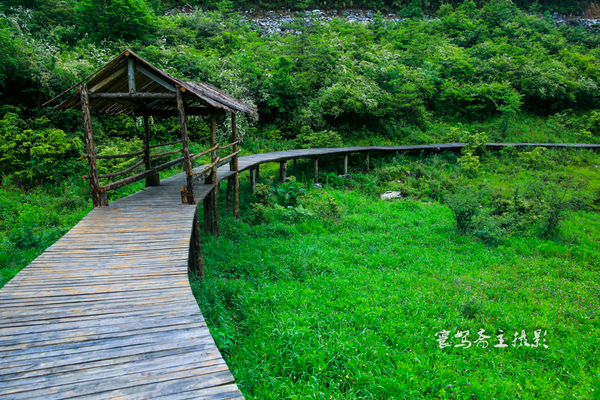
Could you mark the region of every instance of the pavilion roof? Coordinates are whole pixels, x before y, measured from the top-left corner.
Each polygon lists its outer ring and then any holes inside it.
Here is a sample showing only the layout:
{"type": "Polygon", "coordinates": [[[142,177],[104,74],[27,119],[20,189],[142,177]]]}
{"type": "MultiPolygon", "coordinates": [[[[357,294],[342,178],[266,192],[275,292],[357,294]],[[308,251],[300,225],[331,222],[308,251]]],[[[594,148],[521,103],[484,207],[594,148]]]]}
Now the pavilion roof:
{"type": "Polygon", "coordinates": [[[57,99],[64,100],[53,109],[56,111],[70,109],[81,109],[81,100],[77,93],[69,95],[71,90],[85,82],[88,86],[90,109],[99,113],[109,115],[115,115],[124,114],[128,115],[141,113],[151,114],[151,110],[172,111],[177,110],[175,95],[177,86],[181,87],[187,104],[198,104],[208,112],[214,111],[241,112],[257,113],[257,109],[227,94],[218,88],[208,83],[198,82],[188,82],[172,77],[163,71],[157,68],[130,50],[126,50],[93,74],[84,79],[46,103],[46,105],[57,99]],[[130,87],[128,69],[130,59],[134,59],[135,92],[129,93],[130,87]]]}

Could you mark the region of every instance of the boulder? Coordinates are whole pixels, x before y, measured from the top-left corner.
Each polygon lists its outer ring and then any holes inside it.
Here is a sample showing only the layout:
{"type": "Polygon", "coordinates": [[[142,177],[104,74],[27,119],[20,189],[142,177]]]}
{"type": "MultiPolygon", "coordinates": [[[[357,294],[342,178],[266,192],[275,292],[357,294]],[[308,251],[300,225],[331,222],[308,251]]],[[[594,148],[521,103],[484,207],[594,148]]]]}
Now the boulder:
{"type": "Polygon", "coordinates": [[[402,198],[402,195],[400,191],[388,191],[384,193],[379,197],[383,200],[389,200],[398,199],[402,198]]]}

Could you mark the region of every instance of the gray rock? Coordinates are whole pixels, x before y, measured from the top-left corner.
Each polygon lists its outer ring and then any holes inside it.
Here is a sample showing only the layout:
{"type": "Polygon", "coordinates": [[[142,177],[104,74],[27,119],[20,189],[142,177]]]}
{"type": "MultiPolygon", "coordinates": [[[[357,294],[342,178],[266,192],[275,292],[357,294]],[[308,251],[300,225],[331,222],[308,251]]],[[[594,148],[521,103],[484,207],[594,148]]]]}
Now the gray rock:
{"type": "Polygon", "coordinates": [[[387,191],[380,196],[381,200],[392,200],[402,198],[402,195],[400,191],[387,191]]]}

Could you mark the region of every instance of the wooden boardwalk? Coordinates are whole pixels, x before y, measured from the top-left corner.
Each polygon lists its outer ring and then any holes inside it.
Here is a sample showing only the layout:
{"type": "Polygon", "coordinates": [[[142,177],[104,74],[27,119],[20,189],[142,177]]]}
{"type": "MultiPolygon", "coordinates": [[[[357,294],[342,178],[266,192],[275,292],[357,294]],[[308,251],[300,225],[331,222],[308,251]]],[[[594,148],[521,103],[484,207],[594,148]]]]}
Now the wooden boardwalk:
{"type": "MultiPolygon", "coordinates": [[[[213,340],[191,291],[188,279],[188,258],[192,225],[197,206],[182,205],[180,191],[186,180],[181,174],[164,180],[161,186],[149,188],[104,207],[94,209],[68,233],[23,270],[0,290],[0,399],[60,399],[73,397],[95,399],[127,398],[132,399],[243,399],[213,340]]],[[[214,186],[198,185],[199,201],[214,186]]]]}
{"type": "MultiPolygon", "coordinates": [[[[79,223],[0,290],[0,399],[59,399],[75,397],[89,399],[243,399],[232,375],[217,349],[190,289],[187,272],[191,232],[196,206],[181,205],[180,189],[185,185],[185,177],[180,174],[162,181],[160,186],[148,188],[103,207],[95,208],[79,223]]],[[[452,143],[437,145],[294,150],[248,156],[239,158],[239,171],[249,170],[262,163],[354,153],[459,150],[463,144],[452,143]]],[[[197,185],[195,190],[198,203],[213,189],[214,185],[197,185]]],[[[600,145],[541,144],[546,147],[582,147],[599,149],[600,145]]],[[[232,176],[227,165],[218,170],[218,181],[232,176]]],[[[492,148],[504,147],[508,144],[488,144],[492,148]]],[[[540,144],[510,144],[518,146],[535,146],[540,144]]]]}

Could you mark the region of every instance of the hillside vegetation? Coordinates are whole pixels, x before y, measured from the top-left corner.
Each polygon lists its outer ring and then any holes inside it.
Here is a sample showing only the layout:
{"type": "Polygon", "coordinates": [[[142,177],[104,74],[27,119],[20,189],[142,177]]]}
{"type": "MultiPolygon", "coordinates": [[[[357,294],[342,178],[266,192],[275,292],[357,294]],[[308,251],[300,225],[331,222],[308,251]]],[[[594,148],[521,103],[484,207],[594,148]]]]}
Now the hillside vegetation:
{"type": "MultiPolygon", "coordinates": [[[[58,169],[72,171],[84,165],[73,161],[82,149],[81,118],[78,111],[56,114],[40,105],[98,68],[127,47],[176,77],[210,82],[259,109],[259,120],[242,120],[242,138],[273,141],[294,140],[296,146],[323,146],[341,143],[418,143],[460,140],[468,130],[485,130],[491,140],[594,141],[600,136],[598,36],[579,27],[557,26],[552,19],[526,15],[509,0],[495,0],[479,6],[471,1],[438,7],[435,19],[410,18],[398,23],[376,18],[372,24],[352,24],[341,19],[326,23],[297,18],[282,35],[262,35],[232,12],[232,3],[220,2],[218,11],[200,11],[190,15],[159,15],[166,5],[138,0],[108,2],[95,0],[58,2],[46,1],[2,2],[0,25],[0,137],[0,164],[3,174],[13,174],[24,183],[47,179],[58,169]]],[[[99,147],[128,147],[141,130],[132,117],[96,117],[94,126],[99,147]]],[[[155,122],[153,135],[157,141],[177,136],[177,123],[175,119],[155,122]]],[[[193,141],[205,140],[208,124],[198,121],[191,128],[193,141]]]]}

